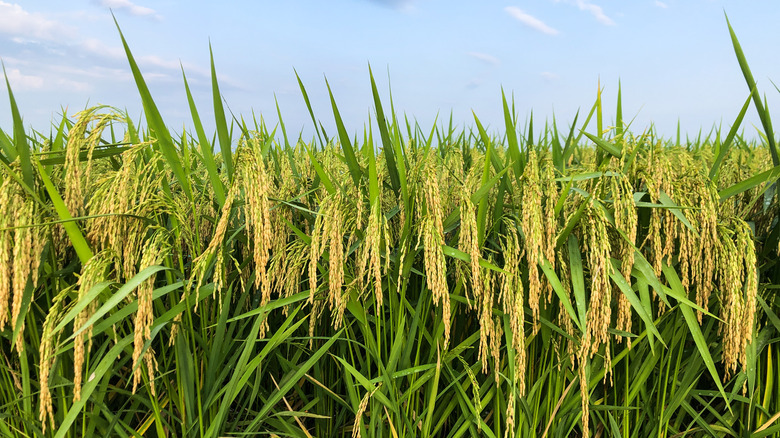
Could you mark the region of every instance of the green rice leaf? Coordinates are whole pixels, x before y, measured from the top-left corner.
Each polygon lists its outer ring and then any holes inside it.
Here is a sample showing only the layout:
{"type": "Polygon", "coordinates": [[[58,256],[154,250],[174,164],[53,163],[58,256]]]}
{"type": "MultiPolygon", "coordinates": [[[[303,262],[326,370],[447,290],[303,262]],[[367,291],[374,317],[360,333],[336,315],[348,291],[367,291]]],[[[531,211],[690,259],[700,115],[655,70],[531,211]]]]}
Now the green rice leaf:
{"type": "Polygon", "coordinates": [[[771,119],[769,116],[768,109],[762,102],[757,89],[756,82],[751,72],[746,58],[735,33],[724,10],[724,13],[731,38],[734,50],[736,56],[749,90],[751,90],[751,94],[766,136],[767,142],[772,158],[774,166],[780,166],[780,159],[772,127],[771,119]]]}
{"type": "Polygon", "coordinates": [[[583,134],[596,144],[600,148],[618,159],[622,157],[622,151],[620,147],[601,138],[588,133],[583,131],[583,134]]]}
{"type": "Polygon", "coordinates": [[[154,101],[148,88],[115,17],[114,20],[118,31],[137,87],[142,100],[144,110],[149,127],[167,162],[180,184],[184,192],[188,199],[192,200],[193,198],[189,180],[185,173],[175,146],[171,136],[154,101]]]}
{"type": "Polygon", "coordinates": [[[60,195],[50,178],[44,167],[38,162],[39,174],[54,207],[61,220],[63,221],[62,225],[66,232],[76,253],[83,265],[92,258],[93,254],[89,245],[83,235],[76,222],[72,221],[72,217],[60,195]]]}
{"type": "Polygon", "coordinates": [[[721,164],[723,160],[729,151],[731,146],[749,106],[753,93],[751,90],[751,95],[749,95],[731,128],[726,138],[720,146],[717,157],[715,159],[709,173],[709,178],[713,181],[717,179],[721,164]]]}
{"type": "Polygon", "coordinates": [[[647,331],[658,337],[664,346],[668,348],[661,335],[658,331],[652,318],[651,313],[652,309],[645,308],[640,299],[620,272],[620,262],[613,259],[612,262],[614,268],[610,273],[610,277],[627,299],[644,323],[647,331]]]}
{"type": "Polygon", "coordinates": [[[210,63],[213,101],[217,134],[220,146],[222,158],[225,164],[228,180],[232,181],[234,171],[234,167],[232,153],[232,147],[230,138],[230,134],[227,127],[227,121],[217,78],[213,53],[211,43],[209,43],[210,63]]]}
{"type": "MultiPolygon", "coordinates": [[[[14,152],[19,155],[22,172],[22,177],[24,181],[29,187],[33,187],[34,182],[31,158],[31,151],[24,128],[23,122],[9,82],[5,67],[3,62],[2,66],[8,92],[13,122],[13,134],[14,152]]],[[[8,161],[12,161],[17,157],[10,155],[8,161]]]]}
{"type": "Polygon", "coordinates": [[[362,178],[363,172],[360,165],[357,160],[354,150],[344,125],[339,111],[327,79],[325,80],[329,95],[336,124],[342,151],[343,151],[347,163],[348,169],[356,188],[360,189],[360,182],[362,178]]]}
{"type": "Polygon", "coordinates": [[[584,332],[584,328],[573,307],[572,304],[552,266],[547,260],[540,256],[539,264],[548,280],[552,286],[554,291],[563,305],[569,316],[582,333],[584,332]]]}
{"type": "Polygon", "coordinates": [[[186,76],[182,66],[182,75],[191,115],[200,147],[204,165],[207,171],[211,185],[215,193],[220,208],[223,206],[226,198],[225,188],[219,176],[214,156],[213,146],[206,135],[196,106],[188,84],[186,76]]]}
{"type": "MultiPolygon", "coordinates": [[[[731,406],[729,402],[729,398],[726,394],[722,382],[710,353],[709,348],[700,328],[697,320],[693,312],[693,307],[683,302],[679,302],[679,307],[688,326],[690,333],[693,338],[700,355],[703,360],[725,403],[730,413],[731,411],[731,406]]],[[[675,270],[668,266],[663,267],[664,274],[670,285],[679,295],[684,295],[685,292],[675,270]]]]}
{"type": "MultiPolygon", "coordinates": [[[[104,316],[114,309],[133,291],[137,289],[140,284],[158,272],[169,269],[163,266],[155,265],[157,266],[149,266],[134,276],[129,280],[105,301],[102,306],[91,315],[91,316],[81,327],[75,328],[73,334],[67,339],[69,340],[74,338],[79,334],[94,324],[104,316]]],[[[87,296],[91,296],[93,300],[107,285],[103,282],[90,289],[87,296]],[[102,289],[94,290],[102,284],[102,289]]],[[[87,304],[92,304],[90,300],[87,304]]],[[[60,326],[64,325],[61,322],[60,326]]]]}
{"type": "Polygon", "coordinates": [[[369,73],[376,116],[377,127],[378,126],[391,184],[391,185],[397,197],[400,193],[405,204],[408,202],[408,192],[406,178],[406,171],[403,153],[400,141],[391,141],[388,129],[388,123],[384,113],[380,98],[370,65],[369,66],[369,73]]]}
{"type": "Polygon", "coordinates": [[[764,184],[773,184],[780,176],[780,164],[770,169],[755,175],[724,189],[719,192],[720,200],[722,202],[733,196],[740,194],[757,186],[764,184]]]}

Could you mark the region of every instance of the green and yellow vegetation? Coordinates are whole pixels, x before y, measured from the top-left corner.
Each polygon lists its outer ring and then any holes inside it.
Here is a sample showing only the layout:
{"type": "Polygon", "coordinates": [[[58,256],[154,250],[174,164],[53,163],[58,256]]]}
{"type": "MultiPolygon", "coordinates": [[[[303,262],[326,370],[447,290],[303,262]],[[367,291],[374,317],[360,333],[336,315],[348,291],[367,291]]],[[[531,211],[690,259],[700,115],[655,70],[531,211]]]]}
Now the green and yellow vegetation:
{"type": "Polygon", "coordinates": [[[750,92],[731,129],[690,140],[659,138],[652,128],[635,135],[624,124],[619,96],[614,126],[604,127],[600,94],[584,121],[561,133],[556,123],[518,125],[512,102],[504,97],[505,131],[491,135],[474,116],[475,129],[438,125],[425,130],[386,113],[371,74],[376,119],[359,135],[349,136],[331,93],[337,136],[327,136],[308,105],[317,134],[312,141],[290,141],[283,122],[271,129],[261,120],[226,119],[212,62],[216,140],[207,137],[187,86],[195,133],[170,134],[123,37],[128,60],[144,105],[146,128],[141,129],[126,114],[109,107],[90,108],[62,121],[50,135],[25,131],[9,84],[14,130],[0,133],[0,436],[184,436],[541,437],[590,436],[663,437],[702,436],[776,436],[780,434],[779,273],[777,269],[780,161],[769,117],[732,31],[734,46],[750,92]],[[745,139],[738,131],[752,100],[764,128],[759,142],[745,139]]]}

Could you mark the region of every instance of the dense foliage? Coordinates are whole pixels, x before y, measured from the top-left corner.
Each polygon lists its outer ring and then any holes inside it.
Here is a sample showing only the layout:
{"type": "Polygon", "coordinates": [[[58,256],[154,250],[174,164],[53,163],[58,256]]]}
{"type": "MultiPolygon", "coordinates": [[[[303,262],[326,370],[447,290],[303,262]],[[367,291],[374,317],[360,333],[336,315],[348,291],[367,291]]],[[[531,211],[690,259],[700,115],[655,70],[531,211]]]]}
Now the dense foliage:
{"type": "Polygon", "coordinates": [[[780,166],[770,121],[734,36],[735,51],[753,92],[728,133],[717,130],[693,140],[658,138],[650,128],[638,136],[624,127],[619,99],[613,127],[604,128],[600,96],[583,122],[561,132],[556,124],[518,126],[513,106],[503,99],[506,126],[503,135],[489,134],[475,116],[475,130],[438,125],[427,131],[385,113],[372,75],[376,121],[359,137],[349,137],[331,94],[336,137],[317,129],[315,140],[290,142],[283,123],[271,132],[263,122],[226,121],[215,76],[216,145],[205,133],[188,88],[195,132],[171,136],[129,51],[124,45],[145,108],[147,129],[138,129],[127,115],[108,107],[91,108],[63,121],[50,136],[25,132],[10,89],[14,132],[0,134],[0,433],[5,436],[466,436],[767,436],[780,433],[778,279],[778,200],[775,188],[780,166]],[[765,135],[760,143],[745,140],[737,131],[752,99],[759,112],[765,135]]]}

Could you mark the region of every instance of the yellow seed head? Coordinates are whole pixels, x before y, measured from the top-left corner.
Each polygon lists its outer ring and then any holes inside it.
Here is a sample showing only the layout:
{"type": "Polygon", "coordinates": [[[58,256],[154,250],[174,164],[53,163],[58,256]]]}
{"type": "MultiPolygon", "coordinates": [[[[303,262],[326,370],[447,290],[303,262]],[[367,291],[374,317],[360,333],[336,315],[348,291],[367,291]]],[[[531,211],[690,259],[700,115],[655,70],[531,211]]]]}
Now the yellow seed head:
{"type": "MultiPolygon", "coordinates": [[[[103,251],[93,256],[82,268],[82,272],[77,283],[78,289],[78,297],[79,301],[85,298],[91,288],[101,282],[108,278],[107,271],[114,262],[115,256],[111,251],[103,251]]],[[[89,327],[74,338],[74,401],[78,401],[81,396],[81,390],[83,374],[83,366],[87,349],[91,346],[92,329],[89,327]]],[[[95,298],[88,306],[78,313],[75,319],[74,327],[82,327],[91,317],[93,313],[97,310],[99,302],[95,298]]]]}
{"type": "Polygon", "coordinates": [[[528,154],[528,158],[523,177],[524,184],[521,203],[522,215],[521,227],[525,238],[525,254],[528,267],[528,300],[532,313],[534,334],[538,333],[538,324],[540,309],[540,301],[542,285],[538,270],[539,258],[543,256],[544,241],[542,200],[538,159],[535,151],[532,147],[528,154]]]}
{"type": "MultiPolygon", "coordinates": [[[[133,386],[132,391],[134,394],[142,378],[142,369],[138,366],[145,343],[151,339],[151,328],[154,319],[152,303],[152,298],[154,286],[154,275],[143,282],[136,291],[138,304],[138,308],[135,319],[134,336],[133,367],[135,371],[133,377],[133,386]]],[[[156,232],[153,236],[145,245],[142,256],[140,269],[142,270],[148,267],[161,264],[170,252],[170,246],[167,241],[168,237],[166,233],[161,230],[156,232]]],[[[150,388],[152,396],[156,394],[155,386],[153,377],[156,366],[154,359],[154,352],[150,347],[144,357],[149,378],[151,383],[150,388]]]]}

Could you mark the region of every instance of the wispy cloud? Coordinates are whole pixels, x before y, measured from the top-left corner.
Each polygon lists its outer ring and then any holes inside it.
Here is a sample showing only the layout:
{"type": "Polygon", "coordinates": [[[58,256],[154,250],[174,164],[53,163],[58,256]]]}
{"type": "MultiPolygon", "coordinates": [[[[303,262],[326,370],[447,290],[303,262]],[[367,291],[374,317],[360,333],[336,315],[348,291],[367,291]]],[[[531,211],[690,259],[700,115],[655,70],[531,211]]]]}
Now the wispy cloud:
{"type": "Polygon", "coordinates": [[[656,0],[655,3],[656,6],[664,9],[668,8],[668,5],[662,1],[656,0]]]}
{"type": "MultiPolygon", "coordinates": [[[[185,62],[183,63],[177,59],[169,59],[154,55],[136,55],[135,59],[141,67],[154,68],[171,71],[171,73],[178,72],[183,66],[188,75],[193,74],[203,77],[209,77],[210,71],[204,67],[185,62]]],[[[103,41],[92,38],[87,38],[80,42],[79,47],[85,51],[99,58],[115,61],[119,61],[123,65],[126,58],[126,54],[122,47],[106,45],[103,41]]],[[[148,72],[144,72],[144,77],[153,77],[154,73],[148,72]]],[[[223,76],[220,76],[220,83],[223,83],[223,76]]]]}
{"type": "Polygon", "coordinates": [[[472,57],[478,60],[490,65],[497,66],[501,63],[499,59],[494,56],[485,53],[477,52],[468,52],[467,55],[472,57]]]}
{"type": "Polygon", "coordinates": [[[42,89],[44,85],[44,81],[43,77],[34,75],[23,75],[19,69],[11,69],[6,71],[10,83],[14,89],[23,90],[37,90],[42,89]]]}
{"type": "MultiPolygon", "coordinates": [[[[614,21],[604,13],[603,8],[587,0],[563,0],[564,1],[569,4],[572,4],[576,6],[581,10],[587,12],[593,16],[596,20],[602,24],[610,26],[615,25],[614,21]]],[[[555,0],[556,3],[562,1],[562,0],[555,0]]]]}
{"type": "MultiPolygon", "coordinates": [[[[103,39],[87,37],[74,28],[43,13],[32,11],[17,4],[8,3],[0,0],[0,44],[9,79],[15,90],[31,91],[66,90],[70,92],[85,92],[95,89],[101,84],[132,81],[126,67],[126,55],[121,46],[109,44],[103,39]]],[[[181,65],[179,60],[151,54],[136,55],[136,60],[144,71],[145,79],[155,82],[167,82],[179,80],[181,65]]],[[[184,68],[195,82],[200,79],[209,77],[210,71],[203,66],[184,63],[184,68]]],[[[123,0],[100,0],[100,4],[108,6],[124,5],[128,7],[136,5],[123,0]]],[[[231,87],[239,87],[238,83],[228,77],[222,82],[231,87]]],[[[131,8],[131,13],[144,14],[149,12],[131,8]]]]}
{"type": "Polygon", "coordinates": [[[27,12],[19,5],[0,1],[0,34],[5,34],[13,37],[17,37],[48,40],[66,39],[74,36],[77,32],[75,28],[67,26],[47,18],[41,14],[27,12]]]}
{"type": "Polygon", "coordinates": [[[415,11],[416,9],[413,4],[413,0],[370,0],[371,2],[387,7],[398,10],[405,13],[410,13],[415,11]]]}
{"type": "Polygon", "coordinates": [[[549,81],[553,81],[558,79],[559,75],[555,73],[547,71],[545,71],[540,73],[540,75],[544,80],[549,81]]]}
{"type": "Polygon", "coordinates": [[[29,75],[22,73],[17,67],[6,70],[9,82],[15,91],[42,91],[67,89],[71,91],[85,92],[91,90],[90,84],[86,82],[60,77],[53,76],[46,71],[41,74],[29,75]]]}
{"type": "Polygon", "coordinates": [[[160,20],[162,17],[153,9],[135,4],[129,0],[99,0],[99,5],[109,8],[126,11],[128,13],[135,16],[152,18],[160,20]]]}
{"type": "Polygon", "coordinates": [[[525,12],[519,8],[514,6],[509,6],[504,9],[508,14],[523,24],[537,31],[550,35],[555,35],[559,34],[559,31],[549,26],[539,19],[525,12]]]}

